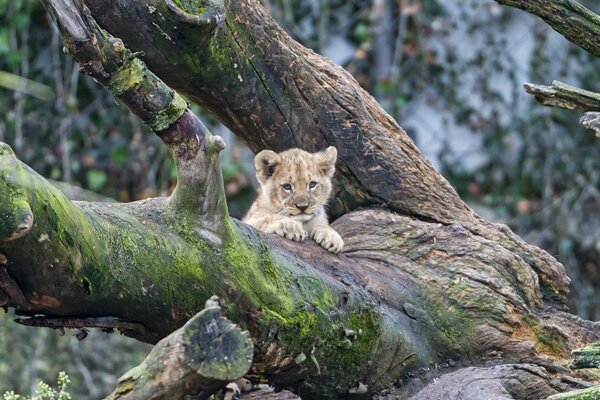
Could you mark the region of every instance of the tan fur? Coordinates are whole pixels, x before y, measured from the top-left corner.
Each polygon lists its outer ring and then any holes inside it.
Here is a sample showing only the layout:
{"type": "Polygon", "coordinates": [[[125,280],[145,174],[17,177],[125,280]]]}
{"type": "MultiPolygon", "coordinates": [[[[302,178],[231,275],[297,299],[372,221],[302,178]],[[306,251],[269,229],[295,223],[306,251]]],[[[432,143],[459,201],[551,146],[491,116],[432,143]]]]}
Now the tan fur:
{"type": "Polygon", "coordinates": [[[301,241],[308,236],[331,252],[340,253],[343,247],[343,241],[339,234],[329,226],[325,206],[331,193],[331,179],[335,170],[337,151],[333,146],[322,152],[310,153],[297,148],[278,153],[268,150],[262,151],[255,156],[256,175],[261,187],[257,198],[242,221],[264,232],[274,233],[292,240],[301,241]],[[310,181],[316,182],[315,188],[310,188],[310,181]],[[291,185],[290,189],[286,190],[285,184],[291,185]]]}

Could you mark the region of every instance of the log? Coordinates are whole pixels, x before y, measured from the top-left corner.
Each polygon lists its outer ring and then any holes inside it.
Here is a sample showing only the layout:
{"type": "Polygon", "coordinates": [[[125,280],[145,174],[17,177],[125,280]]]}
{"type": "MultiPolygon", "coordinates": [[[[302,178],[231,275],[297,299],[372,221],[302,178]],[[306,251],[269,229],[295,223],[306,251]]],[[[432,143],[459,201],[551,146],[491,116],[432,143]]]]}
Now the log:
{"type": "Polygon", "coordinates": [[[534,364],[548,372],[538,377],[551,386],[551,380],[564,379],[563,392],[580,386],[565,366],[572,350],[600,339],[600,323],[585,321],[565,312],[568,279],[561,264],[539,248],[526,244],[506,227],[481,220],[422,156],[404,132],[344,70],[292,41],[257,3],[244,0],[226,2],[102,0],[87,2],[91,12],[79,0],[44,0],[60,27],[67,50],[79,61],[82,69],[104,84],[159,135],[170,148],[178,169],[178,185],[172,197],[124,204],[73,202],[17,159],[7,145],[0,145],[0,214],[9,216],[0,229],[0,286],[5,304],[27,318],[22,322],[42,326],[111,326],[137,339],[155,343],[183,325],[205,305],[200,301],[214,294],[220,297],[223,315],[249,331],[254,343],[253,363],[247,378],[292,390],[304,399],[370,396],[406,380],[409,391],[421,389],[430,380],[460,366],[489,362],[534,364]],[[269,147],[278,150],[293,143],[311,151],[330,143],[341,149],[336,184],[335,227],[347,243],[343,255],[333,256],[312,242],[298,243],[257,231],[227,216],[217,155],[223,144],[207,130],[166,84],[178,89],[225,122],[254,149],[269,147]],[[449,365],[424,376],[416,376],[433,365],[449,365]],[[135,26],[129,22],[132,14],[139,18],[135,26]]]}
{"type": "Polygon", "coordinates": [[[461,369],[455,372],[444,375],[436,381],[412,397],[411,400],[444,400],[451,399],[472,400],[489,399],[500,400],[523,399],[544,399],[557,393],[560,386],[559,382],[554,382],[549,378],[546,370],[538,366],[526,364],[508,364],[499,366],[481,367],[472,367],[461,369]]]}
{"type": "Polygon", "coordinates": [[[200,400],[207,399],[211,394],[225,386],[228,382],[240,378],[249,370],[252,363],[253,346],[247,331],[243,332],[233,323],[221,315],[221,309],[218,304],[218,298],[214,296],[207,303],[205,308],[193,317],[184,325],[159,342],[142,363],[119,378],[116,389],[105,399],[110,400],[158,400],[179,400],[187,396],[200,400]]]}

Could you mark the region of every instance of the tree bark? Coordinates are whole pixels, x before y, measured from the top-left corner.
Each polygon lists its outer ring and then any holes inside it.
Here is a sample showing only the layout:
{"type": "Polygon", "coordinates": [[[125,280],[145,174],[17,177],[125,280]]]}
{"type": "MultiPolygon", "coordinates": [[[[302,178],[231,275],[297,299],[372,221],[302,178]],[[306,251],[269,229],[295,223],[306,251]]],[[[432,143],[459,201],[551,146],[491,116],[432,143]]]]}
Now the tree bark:
{"type": "Polygon", "coordinates": [[[537,85],[529,83],[524,84],[525,90],[530,94],[534,95],[536,100],[546,106],[566,109],[583,111],[584,113],[580,120],[580,124],[586,128],[594,131],[596,136],[600,137],[600,93],[593,92],[572,86],[559,81],[553,81],[552,86],[537,85]]]}
{"type": "Polygon", "coordinates": [[[536,100],[542,104],[547,106],[587,112],[589,111],[594,112],[600,111],[600,94],[575,87],[559,81],[554,81],[551,86],[536,85],[528,83],[524,85],[525,90],[529,93],[535,96],[536,100]]]}
{"type": "Polygon", "coordinates": [[[403,395],[414,393],[434,377],[458,368],[490,362],[536,364],[542,370],[537,377],[556,392],[578,387],[567,368],[571,350],[600,339],[600,324],[582,320],[563,311],[568,282],[563,266],[541,249],[526,244],[506,227],[480,219],[421,155],[406,134],[344,70],[291,40],[257,3],[245,0],[221,2],[125,1],[89,1],[90,15],[79,0],[44,0],[61,29],[65,46],[86,72],[108,87],[123,103],[148,123],[170,148],[178,166],[178,185],[172,197],[125,204],[73,202],[16,159],[9,146],[0,145],[0,215],[7,216],[0,230],[0,287],[4,304],[31,318],[22,322],[43,326],[112,326],[133,337],[155,343],[177,329],[202,308],[205,299],[216,293],[222,300],[223,315],[249,331],[254,341],[254,360],[248,377],[294,391],[304,398],[340,398],[372,394],[403,382],[403,395]],[[227,216],[217,155],[223,142],[211,135],[172,90],[145,67],[142,58],[155,74],[222,120],[254,149],[281,149],[296,145],[312,151],[333,144],[339,149],[334,226],[346,241],[344,254],[334,257],[312,242],[297,243],[257,231],[227,216]],[[563,378],[564,385],[552,384],[563,378]]]}
{"type": "Polygon", "coordinates": [[[142,364],[131,370],[121,377],[114,392],[108,396],[106,400],[179,400],[188,396],[198,400],[206,399],[230,381],[240,378],[248,371],[252,363],[253,347],[247,332],[243,332],[230,321],[222,317],[217,297],[207,301],[206,307],[183,326],[159,342],[153,349],[142,364]]]}
{"type": "Polygon", "coordinates": [[[596,137],[600,138],[600,112],[587,112],[580,118],[580,124],[586,128],[595,131],[596,137]]]}

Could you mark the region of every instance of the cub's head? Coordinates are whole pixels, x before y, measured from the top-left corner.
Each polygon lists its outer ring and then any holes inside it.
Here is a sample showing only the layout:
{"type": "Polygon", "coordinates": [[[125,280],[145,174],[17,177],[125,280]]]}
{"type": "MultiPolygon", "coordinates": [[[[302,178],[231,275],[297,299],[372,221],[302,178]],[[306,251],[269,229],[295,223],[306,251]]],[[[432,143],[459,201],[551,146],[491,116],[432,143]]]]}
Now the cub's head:
{"type": "Polygon", "coordinates": [[[300,149],[292,149],[279,153],[268,150],[262,151],[256,155],[255,160],[256,175],[262,189],[262,196],[267,199],[272,207],[277,208],[279,213],[290,216],[297,220],[306,221],[310,220],[316,212],[321,212],[331,192],[331,179],[334,173],[337,154],[336,148],[330,146],[324,152],[310,153],[300,149]]]}

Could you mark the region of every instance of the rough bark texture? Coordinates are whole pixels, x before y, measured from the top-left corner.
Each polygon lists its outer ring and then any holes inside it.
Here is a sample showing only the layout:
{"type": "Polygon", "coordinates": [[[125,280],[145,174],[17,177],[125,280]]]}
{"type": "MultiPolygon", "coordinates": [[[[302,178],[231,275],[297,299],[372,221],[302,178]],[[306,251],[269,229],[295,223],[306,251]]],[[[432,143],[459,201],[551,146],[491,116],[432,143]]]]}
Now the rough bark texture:
{"type": "Polygon", "coordinates": [[[594,368],[600,368],[600,342],[598,342],[584,348],[578,349],[572,352],[573,357],[573,361],[571,364],[571,369],[594,368]]]}
{"type": "Polygon", "coordinates": [[[593,130],[598,138],[600,138],[600,112],[587,112],[582,116],[580,120],[580,124],[581,124],[588,129],[593,130]]]}
{"type": "Polygon", "coordinates": [[[248,332],[243,332],[230,321],[223,317],[216,298],[207,301],[206,308],[193,317],[182,327],[160,341],[142,363],[121,377],[114,392],[106,400],[180,400],[188,396],[200,400],[206,399],[229,382],[240,378],[249,370],[252,363],[253,348],[248,332]]]}
{"type": "MultiPolygon", "coordinates": [[[[566,368],[572,350],[600,339],[600,323],[584,321],[563,311],[568,282],[563,266],[542,250],[525,243],[504,226],[483,221],[463,203],[443,177],[436,173],[403,131],[344,70],[293,41],[271,19],[259,4],[248,0],[224,2],[104,0],[88,1],[92,13],[104,30],[99,29],[78,0],[44,0],[58,22],[68,50],[87,72],[108,88],[156,131],[170,148],[178,166],[178,185],[172,197],[126,204],[73,202],[16,159],[8,145],[0,145],[0,215],[7,216],[0,230],[0,300],[19,313],[36,317],[22,322],[46,326],[112,326],[142,340],[156,342],[178,328],[204,307],[204,300],[216,293],[222,300],[223,315],[249,330],[255,343],[250,378],[297,391],[305,399],[367,396],[397,384],[403,384],[402,396],[409,396],[435,377],[459,368],[491,362],[533,364],[522,368],[505,366],[503,382],[526,373],[556,392],[581,387],[566,368]],[[334,226],[346,241],[345,253],[335,257],[312,242],[298,243],[259,232],[227,216],[217,156],[223,142],[210,134],[170,89],[146,68],[140,56],[155,74],[221,119],[254,149],[280,149],[296,145],[311,151],[335,144],[339,150],[334,226]],[[145,56],[129,52],[123,43],[145,56]]],[[[530,388],[523,384],[509,394],[516,398],[527,398],[530,388]]],[[[589,383],[598,379],[591,374],[584,377],[589,383]]]]}
{"type": "Polygon", "coordinates": [[[548,377],[546,370],[537,366],[525,364],[508,364],[483,368],[470,367],[443,376],[438,380],[411,398],[411,400],[444,400],[448,399],[479,400],[483,399],[508,400],[515,398],[528,399],[544,399],[558,392],[553,386],[559,386],[559,382],[552,382],[548,377]]]}
{"type": "Polygon", "coordinates": [[[580,124],[586,128],[594,131],[599,138],[600,136],[600,93],[593,92],[578,88],[558,81],[554,81],[551,86],[537,85],[525,82],[524,87],[527,92],[535,96],[535,99],[545,106],[562,108],[572,110],[577,110],[585,112],[580,120],[580,124]]]}
{"type": "Polygon", "coordinates": [[[556,107],[573,110],[577,110],[585,112],[592,111],[600,111],[600,94],[575,87],[559,81],[554,81],[551,86],[536,85],[527,83],[524,86],[527,92],[535,96],[536,100],[547,106],[556,107]]]}
{"type": "Polygon", "coordinates": [[[563,298],[568,288],[568,280],[561,265],[534,246],[529,246],[510,231],[483,221],[460,199],[454,190],[420,153],[408,136],[366,91],[345,70],[294,41],[275,23],[263,8],[251,0],[229,1],[223,5],[221,21],[206,41],[194,42],[187,39],[205,28],[187,24],[169,11],[161,0],[151,0],[143,3],[129,0],[86,2],[101,25],[118,37],[125,38],[132,50],[144,52],[144,62],[168,84],[205,108],[230,128],[255,151],[268,148],[278,151],[295,145],[314,152],[332,144],[339,149],[334,200],[331,211],[334,217],[364,206],[382,206],[423,220],[446,225],[461,224],[471,231],[488,239],[501,242],[507,250],[523,254],[538,272],[545,295],[563,298]],[[134,14],[144,26],[159,25],[157,30],[146,33],[126,21],[134,14]]]}

